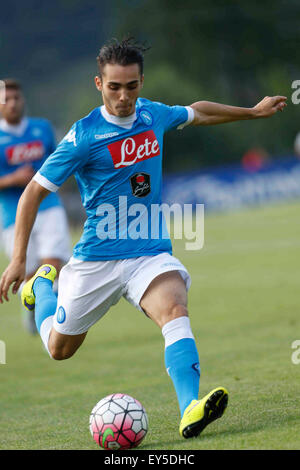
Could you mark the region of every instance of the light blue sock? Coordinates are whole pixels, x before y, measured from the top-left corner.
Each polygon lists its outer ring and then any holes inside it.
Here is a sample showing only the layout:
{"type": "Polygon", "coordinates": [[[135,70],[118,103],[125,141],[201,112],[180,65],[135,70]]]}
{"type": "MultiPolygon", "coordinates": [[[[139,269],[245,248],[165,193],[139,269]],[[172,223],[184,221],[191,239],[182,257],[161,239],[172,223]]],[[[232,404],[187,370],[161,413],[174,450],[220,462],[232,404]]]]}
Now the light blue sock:
{"type": "Polygon", "coordinates": [[[173,382],[179,404],[180,412],[182,417],[185,410],[192,400],[198,400],[200,375],[199,357],[195,341],[191,332],[188,317],[181,317],[170,322],[163,327],[163,332],[166,341],[165,354],[165,364],[167,371],[173,382]]]}
{"type": "Polygon", "coordinates": [[[52,288],[52,282],[48,279],[38,277],[35,281],[33,285],[33,290],[35,297],[35,321],[39,334],[40,332],[41,326],[44,320],[48,318],[49,316],[53,316],[55,313],[57,305],[57,297],[52,288]]]}

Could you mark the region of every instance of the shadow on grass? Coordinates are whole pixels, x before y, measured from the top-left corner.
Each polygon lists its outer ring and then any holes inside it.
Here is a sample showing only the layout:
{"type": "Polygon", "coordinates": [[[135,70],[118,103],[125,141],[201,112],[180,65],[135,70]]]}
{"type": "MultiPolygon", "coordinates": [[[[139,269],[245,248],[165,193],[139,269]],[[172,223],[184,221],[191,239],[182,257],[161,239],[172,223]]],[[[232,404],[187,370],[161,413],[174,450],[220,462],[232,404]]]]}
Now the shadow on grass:
{"type": "MultiPolygon", "coordinates": [[[[207,450],[205,449],[201,449],[201,443],[206,444],[215,441],[216,445],[219,439],[222,439],[222,449],[226,448],[226,438],[237,436],[243,436],[257,432],[273,429],[275,433],[278,426],[290,426],[293,422],[300,423],[300,416],[291,415],[287,416],[283,416],[279,415],[275,416],[270,421],[264,421],[260,420],[249,424],[242,423],[231,424],[229,429],[223,431],[219,430],[211,431],[205,430],[198,438],[186,439],[188,440],[178,439],[166,442],[162,442],[162,441],[144,445],[139,449],[144,450],[170,450],[170,448],[180,450],[187,450],[188,443],[192,443],[190,451],[201,450],[207,450]],[[199,442],[199,448],[195,450],[195,444],[199,442]]],[[[228,449],[232,449],[232,442],[228,441],[228,449]]],[[[272,448],[266,442],[265,449],[272,448]]],[[[284,441],[283,444],[281,448],[284,449],[284,441]]],[[[217,445],[214,450],[218,450],[217,445]]],[[[245,449],[245,444],[241,448],[245,449]]],[[[253,443],[250,447],[253,448],[253,443]]]]}

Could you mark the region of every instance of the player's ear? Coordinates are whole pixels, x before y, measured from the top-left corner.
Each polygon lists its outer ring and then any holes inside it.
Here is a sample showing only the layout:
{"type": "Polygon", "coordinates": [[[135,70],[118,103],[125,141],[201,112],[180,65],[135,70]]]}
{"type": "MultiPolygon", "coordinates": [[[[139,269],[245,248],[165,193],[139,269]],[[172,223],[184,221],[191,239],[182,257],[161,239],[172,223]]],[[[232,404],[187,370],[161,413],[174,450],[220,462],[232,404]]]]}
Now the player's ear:
{"type": "Polygon", "coordinates": [[[99,76],[95,76],[95,79],[94,79],[96,87],[99,90],[97,91],[102,91],[102,81],[100,77],[99,76]]]}
{"type": "Polygon", "coordinates": [[[141,88],[143,88],[144,80],[144,75],[142,75],[141,78],[141,88]]]}

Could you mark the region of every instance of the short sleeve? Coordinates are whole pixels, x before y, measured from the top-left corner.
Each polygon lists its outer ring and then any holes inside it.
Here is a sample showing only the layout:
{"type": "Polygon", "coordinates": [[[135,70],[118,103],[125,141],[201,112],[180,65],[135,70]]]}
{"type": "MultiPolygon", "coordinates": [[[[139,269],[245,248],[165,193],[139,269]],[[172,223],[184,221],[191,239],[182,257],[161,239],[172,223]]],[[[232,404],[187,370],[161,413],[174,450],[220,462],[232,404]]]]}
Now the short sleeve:
{"type": "Polygon", "coordinates": [[[194,117],[194,110],[190,107],[181,106],[177,105],[173,106],[169,106],[161,103],[157,103],[159,106],[157,110],[161,114],[163,121],[165,132],[166,132],[172,129],[182,129],[193,121],[194,117]]]}
{"type": "Polygon", "coordinates": [[[73,174],[84,165],[89,155],[89,145],[86,137],[80,128],[79,123],[75,123],[67,134],[58,145],[56,149],[46,160],[40,169],[36,174],[33,179],[50,191],[54,192],[73,174]]]}

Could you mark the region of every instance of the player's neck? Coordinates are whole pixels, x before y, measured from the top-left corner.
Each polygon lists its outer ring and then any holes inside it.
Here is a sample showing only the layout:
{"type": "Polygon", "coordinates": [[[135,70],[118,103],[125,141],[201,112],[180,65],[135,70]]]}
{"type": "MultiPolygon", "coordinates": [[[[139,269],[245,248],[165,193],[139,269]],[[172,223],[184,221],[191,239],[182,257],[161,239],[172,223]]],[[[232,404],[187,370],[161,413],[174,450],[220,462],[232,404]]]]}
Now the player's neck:
{"type": "Polygon", "coordinates": [[[5,118],[0,119],[0,126],[1,130],[16,135],[16,136],[23,135],[28,123],[28,119],[25,117],[21,117],[20,121],[17,123],[12,123],[8,122],[5,118]]]}
{"type": "Polygon", "coordinates": [[[113,124],[123,127],[127,128],[131,128],[133,123],[136,119],[136,110],[130,115],[125,117],[121,117],[114,115],[110,114],[105,105],[104,105],[100,107],[101,113],[105,120],[113,124]]]}
{"type": "Polygon", "coordinates": [[[134,112],[129,115],[125,116],[119,116],[115,114],[113,114],[109,108],[108,108],[104,103],[103,108],[107,114],[111,117],[123,120],[124,119],[132,119],[132,117],[136,115],[136,110],[134,107],[134,112]]]}

